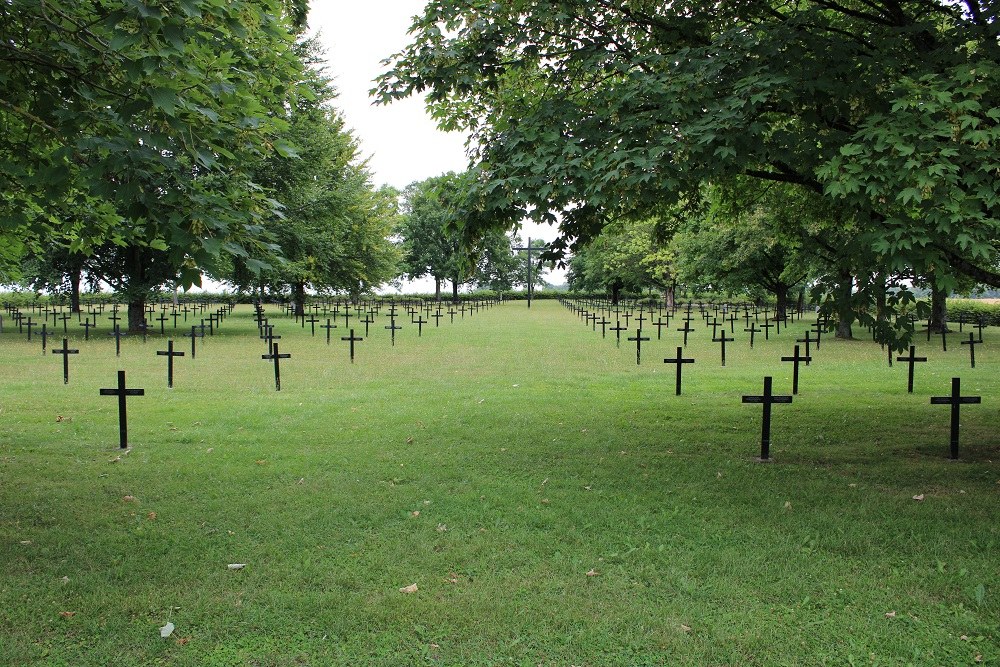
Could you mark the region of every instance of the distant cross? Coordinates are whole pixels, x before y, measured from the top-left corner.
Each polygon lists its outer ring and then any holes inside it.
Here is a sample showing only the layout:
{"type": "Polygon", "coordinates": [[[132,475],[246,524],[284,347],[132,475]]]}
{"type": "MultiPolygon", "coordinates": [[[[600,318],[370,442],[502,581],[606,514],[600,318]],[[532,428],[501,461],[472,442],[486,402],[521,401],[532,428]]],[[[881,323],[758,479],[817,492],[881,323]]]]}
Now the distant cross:
{"type": "Polygon", "coordinates": [[[947,334],[948,332],[946,327],[942,325],[940,333],[942,340],[942,344],[943,352],[947,352],[947,334]]]}
{"type": "MultiPolygon", "coordinates": [[[[71,318],[70,313],[63,313],[58,317],[63,323],[64,330],[64,334],[68,334],[68,322],[71,318]]],[[[0,328],[0,331],[2,331],[2,328],[0,328]]]]}
{"type": "Polygon", "coordinates": [[[761,443],[761,453],[760,460],[765,461],[769,460],[771,413],[771,408],[772,404],[788,404],[792,402],[792,396],[776,396],[772,394],[772,377],[765,375],[763,395],[757,396],[749,396],[745,395],[741,398],[743,403],[763,404],[763,411],[761,443]]]}
{"type": "Polygon", "coordinates": [[[685,348],[688,341],[688,334],[694,330],[690,328],[690,323],[691,321],[690,316],[681,320],[685,323],[683,328],[678,328],[677,331],[683,332],[683,344],[685,348]]]}
{"type": "Polygon", "coordinates": [[[775,326],[765,319],[763,323],[760,325],[762,330],[765,334],[765,340],[768,341],[769,339],[769,329],[775,326]]]}
{"type": "Polygon", "coordinates": [[[637,365],[641,364],[641,342],[650,340],[650,338],[641,336],[641,328],[638,328],[636,334],[636,336],[627,338],[628,341],[632,341],[636,342],[636,351],[637,365]]]}
{"type": "Polygon", "coordinates": [[[720,337],[713,337],[713,342],[719,342],[721,346],[721,364],[724,368],[726,364],[726,342],[733,342],[736,338],[728,338],[723,330],[720,337]]]}
{"type": "Polygon", "coordinates": [[[117,306],[112,312],[112,314],[107,318],[110,320],[116,325],[121,318],[118,313],[117,306]]]}
{"type": "Polygon", "coordinates": [[[331,323],[331,319],[327,317],[325,325],[321,325],[321,329],[322,328],[326,329],[326,344],[329,345],[331,338],[331,332],[332,328],[337,328],[337,325],[331,323]]]}
{"type": "Polygon", "coordinates": [[[532,268],[532,251],[545,250],[545,246],[539,247],[532,247],[530,237],[528,237],[526,247],[513,247],[512,250],[517,251],[527,251],[527,281],[526,285],[527,299],[527,307],[531,308],[531,301],[533,293],[532,268]]]}
{"type": "Polygon", "coordinates": [[[370,310],[366,312],[365,318],[360,321],[365,324],[365,328],[366,336],[370,335],[369,334],[369,325],[375,322],[374,315],[373,311],[370,310]]]}
{"type": "Polygon", "coordinates": [[[974,351],[977,344],[981,344],[981,341],[975,340],[974,334],[970,331],[968,341],[962,341],[960,345],[968,345],[970,350],[970,356],[971,368],[975,368],[975,355],[974,351]]]}
{"type": "Polygon", "coordinates": [[[800,362],[804,360],[808,366],[811,357],[807,353],[804,357],[800,355],[800,346],[795,344],[793,356],[785,356],[781,357],[781,361],[786,362],[793,362],[793,395],[798,395],[798,383],[800,362]]]}
{"type": "Polygon", "coordinates": [[[272,354],[262,355],[262,359],[272,361],[274,366],[276,390],[280,391],[281,387],[280,382],[280,359],[284,358],[286,359],[291,357],[291,354],[280,354],[278,344],[274,342],[272,354]]]}
{"type": "MultiPolygon", "coordinates": [[[[304,320],[304,322],[309,322],[311,326],[311,334],[314,338],[315,334],[316,323],[320,321],[314,314],[308,319],[304,320]]],[[[329,334],[329,329],[328,332],[329,334]]]]}
{"type": "Polygon", "coordinates": [[[38,325],[38,323],[33,322],[31,316],[22,321],[22,325],[27,327],[27,340],[30,342],[32,338],[32,329],[38,325]]]}
{"type": "Polygon", "coordinates": [[[118,397],[119,420],[120,442],[120,449],[128,449],[127,432],[127,421],[126,398],[129,396],[140,396],[144,395],[144,389],[126,389],[125,371],[119,370],[117,373],[117,388],[102,388],[98,391],[100,395],[109,395],[118,397]]]}
{"type": "Polygon", "coordinates": [[[350,329],[350,337],[341,337],[341,341],[349,341],[350,351],[350,359],[352,364],[354,363],[355,351],[355,343],[359,342],[364,340],[364,338],[355,336],[354,329],[350,329]]]}
{"type": "Polygon", "coordinates": [[[208,316],[209,324],[210,335],[214,335],[214,330],[219,328],[221,325],[223,317],[218,313],[213,313],[208,316]]]}
{"type": "Polygon", "coordinates": [[[621,331],[627,330],[627,327],[621,326],[620,320],[616,320],[616,327],[610,327],[610,330],[615,331],[616,337],[616,347],[620,347],[620,339],[621,331]]]}
{"type": "Polygon", "coordinates": [[[952,391],[950,396],[940,397],[930,397],[930,404],[947,404],[951,406],[950,441],[950,459],[958,459],[959,427],[959,419],[960,405],[965,404],[981,404],[981,397],[977,396],[969,396],[965,397],[961,396],[960,383],[960,378],[954,377],[952,380],[952,391]]]}
{"type": "Polygon", "coordinates": [[[735,333],[735,323],[738,319],[735,311],[732,311],[728,319],[731,327],[731,333],[735,333]]]}
{"type": "Polygon", "coordinates": [[[385,326],[384,329],[390,330],[392,346],[394,346],[395,337],[395,333],[397,330],[401,330],[402,326],[397,326],[395,322],[395,317],[394,315],[390,317],[390,325],[385,326]]]}
{"type": "Polygon", "coordinates": [[[41,329],[39,333],[41,338],[42,344],[42,354],[44,355],[47,350],[47,337],[55,335],[47,330],[47,324],[43,323],[41,329]]]}
{"type": "Polygon", "coordinates": [[[682,369],[683,364],[690,363],[695,363],[695,359],[687,359],[683,358],[682,347],[676,347],[676,358],[668,358],[664,359],[664,363],[671,363],[676,364],[676,380],[675,395],[681,395],[682,369]]]}
{"type": "Polygon", "coordinates": [[[819,319],[812,325],[815,335],[816,333],[816,340],[815,338],[817,352],[820,348],[821,342],[821,338],[822,334],[826,327],[826,323],[825,319],[819,319]]]}
{"type": "Polygon", "coordinates": [[[156,320],[160,322],[161,330],[161,335],[165,335],[165,322],[169,320],[169,318],[166,314],[165,311],[161,311],[160,316],[156,320]]]}
{"type": "Polygon", "coordinates": [[[199,329],[199,325],[192,325],[190,334],[183,334],[186,336],[190,336],[191,340],[191,357],[193,360],[196,356],[196,339],[199,337],[204,337],[204,332],[203,327],[201,333],[196,333],[196,330],[199,329]]]}
{"type": "Polygon", "coordinates": [[[427,323],[430,321],[423,319],[422,314],[415,320],[410,320],[414,323],[418,325],[418,337],[422,337],[422,325],[427,323]]]}
{"type": "MultiPolygon", "coordinates": [[[[810,346],[811,342],[816,342],[816,339],[810,338],[811,331],[807,330],[804,335],[804,338],[800,339],[796,339],[795,343],[796,342],[805,343],[805,357],[811,361],[810,350],[810,346]]],[[[806,363],[807,367],[810,363],[807,359],[806,363]]],[[[818,344],[817,347],[818,350],[818,344]]]]}
{"type": "Polygon", "coordinates": [[[909,346],[909,357],[897,357],[896,361],[904,361],[908,362],[908,393],[913,393],[914,367],[916,362],[926,362],[928,357],[915,357],[915,346],[909,346]]]}
{"type": "Polygon", "coordinates": [[[278,340],[282,337],[273,334],[274,325],[265,324],[263,327],[263,333],[258,337],[262,340],[266,340],[268,347],[268,355],[273,353],[274,340],[278,340]]]}
{"type": "Polygon", "coordinates": [[[171,338],[168,342],[168,351],[158,351],[155,353],[159,356],[167,356],[168,378],[168,388],[172,388],[173,384],[173,377],[174,357],[180,356],[184,356],[184,352],[174,352],[174,342],[171,338]]]}
{"type": "Polygon", "coordinates": [[[120,348],[121,336],[125,334],[121,333],[120,325],[116,324],[114,326],[114,331],[109,333],[110,336],[114,336],[115,340],[116,348],[116,357],[120,355],[120,348]]]}
{"type": "Polygon", "coordinates": [[[752,323],[754,324],[750,324],[749,328],[745,328],[744,331],[750,333],[750,347],[752,350],[754,343],[754,339],[755,333],[762,331],[756,327],[756,322],[752,323]]]}
{"type": "Polygon", "coordinates": [[[661,341],[662,327],[669,326],[669,316],[665,322],[662,317],[658,317],[656,321],[651,321],[651,325],[657,327],[657,339],[661,341]]]}
{"type": "Polygon", "coordinates": [[[977,322],[972,326],[978,330],[978,342],[983,344],[983,330],[987,325],[984,317],[980,317],[977,322]]]}
{"type": "Polygon", "coordinates": [[[447,312],[450,316],[450,321],[453,325],[454,320],[454,317],[457,312],[454,308],[455,307],[451,307],[447,312]]]}
{"type": "Polygon", "coordinates": [[[430,316],[435,319],[435,327],[439,327],[440,318],[444,316],[443,315],[439,307],[434,314],[430,316]]]}
{"type": "Polygon", "coordinates": [[[62,349],[53,349],[52,354],[62,354],[63,356],[64,384],[68,384],[69,368],[68,355],[73,354],[79,354],[79,349],[68,349],[68,338],[63,338],[63,345],[62,349]]]}
{"type": "Polygon", "coordinates": [[[602,339],[606,337],[606,328],[609,323],[610,325],[610,320],[607,320],[603,315],[600,320],[595,320],[595,325],[599,323],[602,327],[602,339]]]}

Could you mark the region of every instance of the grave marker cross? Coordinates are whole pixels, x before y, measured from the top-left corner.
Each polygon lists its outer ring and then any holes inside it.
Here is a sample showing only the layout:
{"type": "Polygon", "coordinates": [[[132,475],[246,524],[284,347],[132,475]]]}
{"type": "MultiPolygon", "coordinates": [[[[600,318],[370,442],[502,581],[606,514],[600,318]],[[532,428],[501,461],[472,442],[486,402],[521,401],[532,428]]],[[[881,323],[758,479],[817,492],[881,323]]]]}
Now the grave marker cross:
{"type": "Polygon", "coordinates": [[[688,363],[695,363],[695,359],[689,359],[683,358],[682,347],[676,347],[676,358],[665,358],[663,363],[671,363],[676,364],[676,380],[675,395],[681,395],[682,370],[682,365],[688,363]]]}
{"type": "Polygon", "coordinates": [[[278,343],[273,343],[273,353],[261,356],[263,360],[269,360],[273,362],[274,367],[276,390],[280,392],[280,359],[284,358],[286,359],[291,357],[291,354],[280,354],[278,343]]]}
{"type": "Polygon", "coordinates": [[[915,346],[909,346],[909,357],[897,357],[897,361],[904,361],[908,362],[908,393],[913,393],[914,368],[916,362],[926,362],[928,357],[915,357],[915,346]]]}
{"type": "Polygon", "coordinates": [[[620,320],[616,320],[616,327],[610,327],[610,330],[615,331],[616,335],[616,347],[620,347],[620,339],[621,331],[627,330],[627,327],[621,326],[620,320]]]}
{"type": "Polygon", "coordinates": [[[174,342],[171,338],[168,342],[168,351],[158,351],[155,353],[159,356],[167,356],[168,372],[168,388],[172,388],[173,380],[173,375],[174,357],[179,356],[184,356],[184,352],[174,352],[174,342]]]}
{"type": "Polygon", "coordinates": [[[764,388],[763,395],[757,396],[749,396],[745,395],[741,398],[743,403],[763,404],[763,410],[761,444],[761,453],[760,460],[765,461],[769,460],[771,414],[771,408],[772,404],[788,404],[792,403],[792,396],[776,396],[772,394],[772,377],[764,376],[764,388]]]}
{"type": "Polygon", "coordinates": [[[641,364],[641,342],[650,340],[650,338],[641,336],[641,328],[638,328],[636,334],[636,336],[627,338],[628,341],[632,341],[636,342],[636,351],[637,365],[641,364]]]}
{"type": "Polygon", "coordinates": [[[326,344],[329,345],[331,338],[331,332],[332,328],[337,328],[337,325],[331,323],[331,319],[327,317],[325,325],[320,325],[320,328],[326,329],[326,344]]]}
{"type": "Polygon", "coordinates": [[[975,355],[974,353],[975,345],[982,343],[976,340],[974,334],[970,332],[968,341],[962,341],[960,345],[969,345],[970,352],[970,356],[971,368],[975,368],[975,355]]]}
{"type": "Polygon", "coordinates": [[[959,419],[960,405],[965,404],[981,404],[981,397],[977,396],[961,396],[960,383],[960,378],[954,377],[952,380],[952,391],[950,396],[940,397],[930,397],[930,404],[947,404],[951,406],[950,439],[950,459],[958,459],[959,427],[959,419]]]}
{"type": "Polygon", "coordinates": [[[63,338],[63,349],[53,349],[52,354],[62,354],[63,356],[64,384],[68,384],[69,366],[68,355],[73,354],[79,354],[79,349],[68,349],[68,338],[63,338]]]}
{"type": "Polygon", "coordinates": [[[725,333],[723,328],[721,336],[717,338],[713,337],[713,342],[719,342],[721,345],[721,364],[724,368],[726,364],[726,342],[731,342],[735,340],[735,338],[728,338],[725,333]]]}
{"type": "Polygon", "coordinates": [[[805,361],[807,365],[811,359],[807,352],[805,357],[799,355],[800,349],[799,345],[794,345],[794,356],[785,356],[781,357],[781,361],[786,362],[793,362],[793,395],[797,395],[798,391],[799,367],[801,361],[805,361]]]}
{"type": "Polygon", "coordinates": [[[359,342],[364,340],[364,338],[355,336],[354,329],[350,329],[350,337],[341,337],[341,341],[349,341],[350,351],[350,360],[352,364],[354,363],[355,351],[355,343],[359,342]]]}
{"type": "Polygon", "coordinates": [[[131,389],[126,388],[125,371],[119,370],[117,374],[118,383],[116,388],[101,388],[99,391],[100,395],[110,395],[118,397],[120,441],[120,449],[128,449],[127,434],[127,423],[126,400],[127,396],[140,396],[144,395],[144,390],[135,388],[131,389]]]}

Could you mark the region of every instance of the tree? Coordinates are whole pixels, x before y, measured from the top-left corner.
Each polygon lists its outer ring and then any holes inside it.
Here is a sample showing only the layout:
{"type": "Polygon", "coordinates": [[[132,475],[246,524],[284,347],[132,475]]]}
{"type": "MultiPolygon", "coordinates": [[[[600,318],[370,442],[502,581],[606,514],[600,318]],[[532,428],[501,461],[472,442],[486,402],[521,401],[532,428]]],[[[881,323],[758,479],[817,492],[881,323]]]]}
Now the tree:
{"type": "Polygon", "coordinates": [[[129,328],[142,325],[145,296],[164,281],[176,279],[187,285],[197,282],[202,268],[210,267],[222,253],[241,255],[258,243],[259,222],[273,207],[248,177],[244,167],[262,153],[291,151],[274,134],[283,128],[280,112],[295,96],[302,65],[291,49],[296,25],[288,18],[301,19],[305,3],[274,0],[182,0],[172,9],[136,0],[80,0],[76,2],[12,0],[0,5],[0,79],[6,92],[0,103],[0,230],[40,249],[54,241],[84,255],[100,255],[94,270],[109,272],[100,277],[120,286],[129,300],[129,328]],[[62,218],[52,213],[53,207],[81,214],[62,218]]]}
{"type": "Polygon", "coordinates": [[[403,193],[402,217],[396,234],[401,239],[402,275],[410,280],[428,276],[435,280],[435,298],[441,300],[441,283],[448,279],[452,284],[452,298],[457,301],[459,286],[468,282],[507,281],[506,257],[511,256],[510,240],[502,228],[480,229],[476,235],[462,235],[461,226],[468,211],[468,174],[449,173],[410,184],[403,193]]]}
{"type": "Polygon", "coordinates": [[[474,181],[479,214],[466,220],[467,227],[505,225],[526,215],[561,227],[556,254],[596,236],[605,224],[627,215],[640,217],[661,204],[693,195],[705,183],[742,175],[795,186],[836,201],[857,227],[858,236],[896,272],[949,266],[937,279],[962,272],[988,284],[1000,284],[1000,180],[992,177],[1000,161],[1000,48],[995,7],[977,0],[876,0],[860,3],[817,0],[793,3],[666,3],[563,0],[442,0],[429,4],[412,25],[413,43],[390,59],[374,93],[382,103],[422,92],[443,127],[469,129],[474,141],[474,181]]]}
{"type": "Polygon", "coordinates": [[[249,257],[236,260],[233,275],[239,284],[254,284],[292,293],[297,313],[304,314],[306,290],[349,292],[353,297],[394,277],[399,254],[389,238],[398,213],[395,190],[375,191],[367,165],[359,159],[358,143],[347,129],[343,118],[333,106],[337,92],[320,67],[322,55],[315,40],[306,40],[295,47],[308,67],[300,87],[308,91],[283,113],[288,129],[279,135],[297,150],[294,157],[272,154],[264,157],[252,171],[253,180],[266,189],[266,194],[281,203],[280,212],[262,225],[279,259],[268,263],[272,265],[257,274],[248,265],[249,257]]]}
{"type": "Polygon", "coordinates": [[[619,220],[605,226],[600,235],[579,250],[570,262],[570,287],[574,289],[609,291],[613,303],[617,303],[623,291],[637,293],[649,288],[654,288],[662,292],[668,304],[673,305],[676,285],[672,252],[666,243],[665,226],[662,220],[650,218],[637,221],[619,220]]]}

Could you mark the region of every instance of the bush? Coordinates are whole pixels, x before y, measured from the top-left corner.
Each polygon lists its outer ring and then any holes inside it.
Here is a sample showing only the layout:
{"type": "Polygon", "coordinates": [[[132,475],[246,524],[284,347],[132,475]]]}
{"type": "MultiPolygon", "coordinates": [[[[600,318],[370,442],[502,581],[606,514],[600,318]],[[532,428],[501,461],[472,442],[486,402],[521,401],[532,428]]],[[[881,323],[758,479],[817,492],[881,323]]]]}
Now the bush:
{"type": "Polygon", "coordinates": [[[973,299],[950,299],[947,301],[948,317],[949,322],[956,322],[963,314],[967,322],[978,322],[981,317],[987,325],[1000,326],[1000,303],[994,303],[973,299]]]}

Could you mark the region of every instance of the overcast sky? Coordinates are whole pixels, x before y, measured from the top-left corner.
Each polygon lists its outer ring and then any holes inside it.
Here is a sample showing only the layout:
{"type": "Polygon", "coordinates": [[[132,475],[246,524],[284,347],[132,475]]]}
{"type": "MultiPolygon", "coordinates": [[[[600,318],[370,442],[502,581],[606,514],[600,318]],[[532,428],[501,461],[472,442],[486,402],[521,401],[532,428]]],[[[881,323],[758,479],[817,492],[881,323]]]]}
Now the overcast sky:
{"type": "MultiPolygon", "coordinates": [[[[367,158],[376,185],[388,184],[401,189],[412,182],[452,171],[463,171],[468,164],[464,149],[465,135],[440,132],[425,110],[422,99],[412,98],[383,106],[374,106],[367,92],[375,86],[373,80],[384,70],[381,61],[404,48],[409,40],[407,32],[415,15],[420,14],[426,0],[370,0],[358,2],[337,2],[330,0],[318,0],[312,4],[309,16],[310,31],[319,34],[328,60],[327,73],[332,76],[339,91],[337,103],[360,144],[363,155],[367,158]]],[[[521,235],[552,241],[556,235],[554,228],[527,223],[521,231],[521,235]]],[[[548,280],[559,282],[564,281],[564,272],[554,272],[548,280]]]]}

